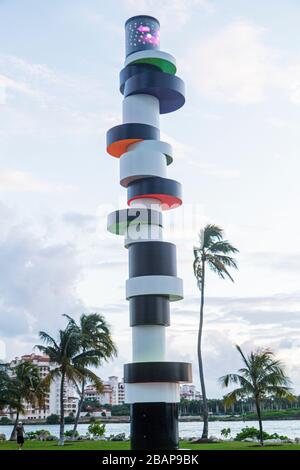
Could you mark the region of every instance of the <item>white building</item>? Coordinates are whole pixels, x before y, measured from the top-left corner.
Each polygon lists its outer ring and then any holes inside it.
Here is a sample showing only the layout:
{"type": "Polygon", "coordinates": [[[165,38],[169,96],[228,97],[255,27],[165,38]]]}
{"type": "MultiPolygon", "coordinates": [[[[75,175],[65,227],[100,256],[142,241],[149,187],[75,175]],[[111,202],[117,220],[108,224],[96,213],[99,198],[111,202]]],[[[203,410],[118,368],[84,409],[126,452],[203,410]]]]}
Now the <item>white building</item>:
{"type": "Polygon", "coordinates": [[[85,396],[86,400],[97,401],[101,404],[108,404],[112,405],[113,403],[113,398],[112,389],[110,385],[104,383],[104,390],[101,394],[97,391],[93,385],[89,385],[85,387],[85,396]]]}
{"type": "Polygon", "coordinates": [[[188,400],[202,400],[202,396],[200,392],[195,389],[197,388],[193,385],[187,384],[182,384],[180,387],[180,398],[188,400]]]}
{"type": "Polygon", "coordinates": [[[96,390],[94,386],[88,385],[85,389],[85,396],[87,400],[95,400],[104,405],[107,404],[114,405],[123,404],[125,401],[125,396],[124,385],[123,381],[119,381],[118,377],[114,376],[110,376],[107,381],[103,381],[104,386],[104,390],[101,394],[96,390]]]}
{"type": "MultiPolygon", "coordinates": [[[[20,415],[21,419],[45,419],[52,414],[60,415],[60,378],[57,378],[51,383],[49,392],[46,397],[45,404],[42,408],[35,407],[28,403],[25,403],[25,413],[20,415]]],[[[55,368],[56,364],[50,362],[49,357],[35,354],[21,356],[21,358],[16,357],[10,364],[11,367],[14,367],[21,362],[25,361],[29,361],[38,366],[41,378],[44,378],[48,375],[49,371],[55,368]]],[[[65,416],[69,416],[71,413],[75,414],[77,410],[78,398],[75,386],[67,381],[64,388],[64,404],[65,416]]]]}

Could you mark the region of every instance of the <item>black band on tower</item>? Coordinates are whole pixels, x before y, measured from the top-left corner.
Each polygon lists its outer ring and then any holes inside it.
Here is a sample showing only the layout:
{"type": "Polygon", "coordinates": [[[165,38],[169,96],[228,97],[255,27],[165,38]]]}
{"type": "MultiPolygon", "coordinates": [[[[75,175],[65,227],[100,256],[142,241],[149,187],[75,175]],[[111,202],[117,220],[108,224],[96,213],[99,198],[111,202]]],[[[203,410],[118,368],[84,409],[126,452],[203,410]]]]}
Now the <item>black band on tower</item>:
{"type": "Polygon", "coordinates": [[[174,450],[178,449],[178,443],[179,439],[178,434],[178,403],[149,403],[136,403],[131,406],[131,444],[133,449],[138,450],[167,449],[174,450]]]}
{"type": "Polygon", "coordinates": [[[126,81],[124,89],[124,97],[136,94],[146,94],[154,96],[159,100],[160,106],[160,114],[170,113],[177,110],[183,106],[185,102],[185,91],[184,82],[177,76],[158,71],[153,71],[149,70],[147,72],[136,74],[131,77],[126,81]]]}
{"type": "Polygon", "coordinates": [[[170,309],[169,298],[165,296],[153,295],[145,295],[143,296],[138,296],[130,298],[129,302],[130,308],[130,326],[149,325],[157,325],[170,326],[170,309]]]}
{"type": "Polygon", "coordinates": [[[150,177],[148,178],[140,179],[133,182],[128,185],[127,192],[128,205],[135,199],[142,197],[155,198],[160,200],[162,204],[164,204],[170,207],[176,207],[182,203],[182,197],[181,184],[174,180],[166,178],[160,177],[150,177]]]}
{"type": "Polygon", "coordinates": [[[141,140],[160,140],[160,131],[158,128],[148,124],[138,123],[126,123],[119,125],[115,126],[107,131],[106,137],[107,145],[107,150],[112,156],[119,157],[126,151],[128,146],[132,144],[141,140]]]}
{"type": "Polygon", "coordinates": [[[154,275],[177,276],[176,255],[176,246],[172,243],[160,241],[148,241],[144,242],[140,242],[131,244],[128,249],[129,251],[129,277],[136,277],[141,276],[154,275]]]}
{"type": "Polygon", "coordinates": [[[149,71],[158,71],[160,70],[157,66],[149,64],[130,64],[128,65],[122,69],[119,75],[120,85],[120,91],[123,95],[124,93],[125,82],[134,75],[141,73],[143,73],[149,71]]]}
{"type": "Polygon", "coordinates": [[[124,366],[124,383],[160,382],[185,382],[189,383],[192,381],[191,364],[182,362],[169,362],[166,361],[162,362],[138,362],[126,364],[124,366]]]}

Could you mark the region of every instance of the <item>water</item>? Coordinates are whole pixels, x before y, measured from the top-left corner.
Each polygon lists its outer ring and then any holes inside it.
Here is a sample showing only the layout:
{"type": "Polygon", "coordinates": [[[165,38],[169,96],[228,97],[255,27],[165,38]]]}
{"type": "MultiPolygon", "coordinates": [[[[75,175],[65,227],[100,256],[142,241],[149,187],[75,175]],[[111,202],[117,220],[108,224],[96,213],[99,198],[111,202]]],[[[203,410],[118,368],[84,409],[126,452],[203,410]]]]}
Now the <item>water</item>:
{"type": "MultiPolygon", "coordinates": [[[[265,431],[271,434],[276,432],[280,435],[285,435],[291,438],[300,437],[300,420],[278,420],[276,421],[264,421],[263,426],[265,431]]],[[[258,424],[257,421],[249,421],[245,422],[239,421],[229,421],[225,422],[219,421],[209,422],[209,434],[217,437],[221,437],[221,430],[224,428],[231,428],[231,437],[234,437],[244,426],[253,426],[258,428],[258,424]]],[[[179,434],[181,438],[196,437],[201,437],[202,423],[200,422],[179,422],[179,434]]],[[[125,433],[128,437],[130,430],[130,423],[112,423],[110,424],[106,424],[106,436],[113,434],[125,433]]],[[[52,435],[59,436],[59,425],[52,425],[40,424],[38,425],[25,425],[25,431],[34,431],[38,429],[47,429],[52,435]]],[[[12,430],[12,425],[0,425],[0,433],[4,433],[8,438],[12,430]]],[[[89,424],[78,424],[78,430],[81,435],[85,435],[87,433],[89,424]]],[[[70,424],[65,424],[65,430],[70,430],[74,426],[70,424]]]]}

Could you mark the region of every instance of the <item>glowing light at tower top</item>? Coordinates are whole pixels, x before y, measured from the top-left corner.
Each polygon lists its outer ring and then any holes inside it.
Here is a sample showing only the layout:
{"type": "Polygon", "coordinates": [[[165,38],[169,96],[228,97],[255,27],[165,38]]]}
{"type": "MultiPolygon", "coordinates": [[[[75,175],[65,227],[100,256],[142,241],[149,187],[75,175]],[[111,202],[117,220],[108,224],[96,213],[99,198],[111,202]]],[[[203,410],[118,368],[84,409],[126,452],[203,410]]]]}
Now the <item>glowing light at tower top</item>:
{"type": "Polygon", "coordinates": [[[136,16],[131,18],[127,21],[125,25],[126,35],[126,56],[138,51],[142,50],[151,49],[159,49],[160,41],[160,25],[158,20],[150,16],[144,15],[142,16],[136,16]]]}

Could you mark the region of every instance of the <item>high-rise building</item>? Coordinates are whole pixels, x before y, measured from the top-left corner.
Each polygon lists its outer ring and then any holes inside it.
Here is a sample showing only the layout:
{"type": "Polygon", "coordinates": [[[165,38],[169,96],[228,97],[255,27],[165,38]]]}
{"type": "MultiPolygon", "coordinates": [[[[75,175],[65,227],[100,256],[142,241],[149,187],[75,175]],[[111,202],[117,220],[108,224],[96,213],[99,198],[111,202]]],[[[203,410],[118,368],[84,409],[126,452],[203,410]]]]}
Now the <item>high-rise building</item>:
{"type": "Polygon", "coordinates": [[[202,396],[200,391],[197,390],[195,385],[187,384],[182,384],[180,387],[180,398],[182,398],[188,400],[202,400],[202,396]]]}
{"type": "Polygon", "coordinates": [[[99,393],[93,385],[88,385],[85,389],[85,398],[88,400],[95,400],[104,405],[106,404],[115,405],[119,405],[124,403],[125,399],[124,382],[119,380],[117,376],[110,376],[107,381],[103,381],[104,388],[103,393],[99,393]]]}
{"type": "MultiPolygon", "coordinates": [[[[40,408],[29,403],[24,403],[25,412],[20,414],[20,419],[45,419],[52,414],[60,415],[60,379],[59,377],[52,381],[50,386],[49,393],[47,393],[44,406],[40,408]]],[[[11,361],[10,365],[12,369],[21,362],[26,361],[30,361],[39,368],[41,378],[45,378],[52,369],[56,367],[56,364],[50,362],[49,356],[34,354],[24,355],[19,358],[17,357],[11,361]]],[[[75,386],[66,380],[64,388],[64,404],[65,416],[69,416],[71,413],[75,414],[77,410],[78,400],[78,395],[75,386]]]]}

